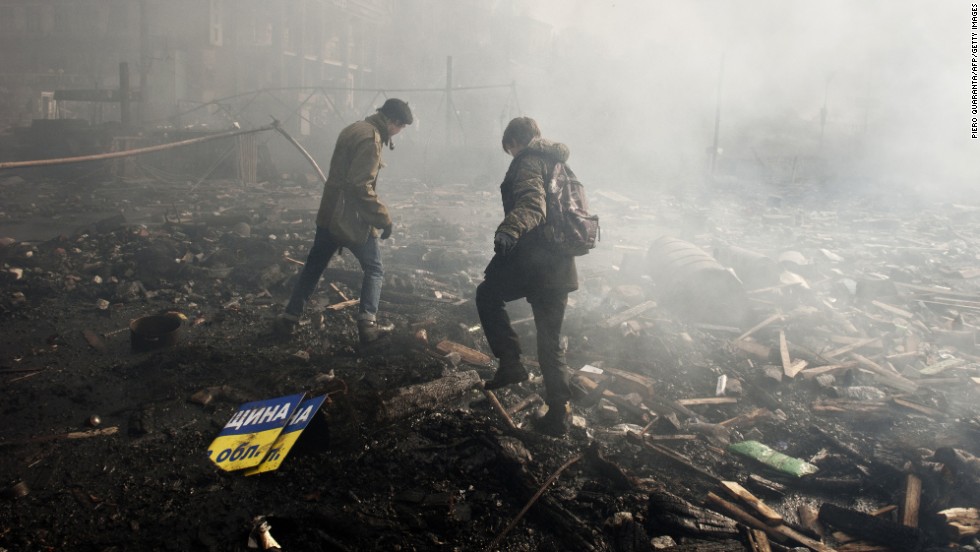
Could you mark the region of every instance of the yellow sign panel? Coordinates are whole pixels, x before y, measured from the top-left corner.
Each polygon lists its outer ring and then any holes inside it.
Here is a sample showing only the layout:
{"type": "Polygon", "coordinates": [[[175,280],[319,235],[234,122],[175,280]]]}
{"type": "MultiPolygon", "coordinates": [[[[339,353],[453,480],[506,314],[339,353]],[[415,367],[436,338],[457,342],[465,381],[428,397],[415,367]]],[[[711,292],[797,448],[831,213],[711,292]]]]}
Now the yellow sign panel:
{"type": "Polygon", "coordinates": [[[283,431],[275,442],[262,463],[256,467],[243,472],[248,476],[278,469],[291,449],[297,441],[301,433],[308,425],[325,400],[326,395],[310,399],[301,403],[283,431]]]}
{"type": "Polygon", "coordinates": [[[222,470],[233,471],[257,466],[266,458],[280,434],[295,413],[305,393],[248,403],[240,407],[211,444],[207,453],[210,460],[222,470]]]}

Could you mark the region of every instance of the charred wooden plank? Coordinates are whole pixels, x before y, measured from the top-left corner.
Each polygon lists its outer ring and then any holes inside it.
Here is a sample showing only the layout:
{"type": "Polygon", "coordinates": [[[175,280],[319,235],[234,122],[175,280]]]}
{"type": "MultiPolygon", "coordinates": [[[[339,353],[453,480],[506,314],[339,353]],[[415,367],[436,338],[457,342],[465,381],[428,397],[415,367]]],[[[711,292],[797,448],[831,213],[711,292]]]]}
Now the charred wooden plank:
{"type": "Polygon", "coordinates": [[[475,365],[482,366],[488,365],[492,362],[492,358],[481,352],[466,346],[447,340],[443,340],[436,344],[436,350],[445,355],[454,352],[460,355],[461,359],[465,362],[475,365]]]}
{"type": "Polygon", "coordinates": [[[693,504],[665,490],[661,489],[650,494],[648,501],[648,517],[658,524],[662,524],[673,528],[678,532],[691,535],[714,537],[731,536],[737,534],[737,525],[733,519],[702,507],[693,504]]]}
{"type": "Polygon", "coordinates": [[[772,417],[773,413],[769,410],[764,408],[755,408],[755,409],[724,421],[720,422],[719,425],[736,428],[753,427],[758,421],[772,417]]]}
{"type": "Polygon", "coordinates": [[[733,343],[738,349],[748,354],[764,360],[768,360],[771,354],[771,349],[770,347],[755,341],[749,340],[738,340],[733,343]]]}
{"type": "Polygon", "coordinates": [[[763,531],[769,535],[782,540],[788,539],[803,545],[818,552],[833,552],[834,549],[820,542],[806,536],[785,525],[770,526],[757,519],[737,505],[726,500],[715,494],[708,492],[708,502],[733,517],[738,521],[754,529],[763,531]]]}
{"type": "Polygon", "coordinates": [[[601,383],[597,383],[590,378],[583,375],[579,375],[574,379],[587,393],[594,396],[594,402],[598,400],[600,397],[606,399],[615,404],[618,408],[644,423],[648,423],[656,418],[651,409],[647,408],[644,403],[632,401],[628,396],[623,396],[605,388],[607,381],[601,383]]]}
{"type": "Polygon", "coordinates": [[[538,404],[543,403],[543,399],[536,393],[532,393],[532,394],[524,398],[518,402],[510,406],[506,409],[506,413],[511,416],[526,409],[534,406],[538,404]]]}
{"type": "Polygon", "coordinates": [[[510,416],[500,403],[495,394],[490,390],[485,389],[482,391],[494,409],[496,411],[500,414],[508,428],[512,429],[516,429],[516,426],[510,416]]]}
{"type": "Polygon", "coordinates": [[[771,548],[766,532],[756,529],[751,528],[747,530],[747,539],[753,552],[771,552],[771,548]]]}
{"type": "Polygon", "coordinates": [[[657,306],[656,302],[652,300],[649,300],[637,305],[610,317],[603,322],[603,326],[607,328],[615,328],[620,324],[645,312],[657,306]]]}
{"type": "Polygon", "coordinates": [[[650,539],[642,524],[638,522],[630,512],[617,512],[603,523],[604,531],[611,536],[611,547],[617,552],[646,552],[650,550],[650,539]]]}
{"type": "Polygon", "coordinates": [[[980,510],[977,508],[971,508],[957,507],[940,511],[938,514],[947,525],[947,532],[950,537],[954,539],[959,540],[970,537],[974,537],[980,534],[980,510]]]}
{"type": "Polygon", "coordinates": [[[460,398],[469,390],[479,385],[481,380],[479,374],[475,371],[467,371],[453,374],[427,382],[397,389],[389,396],[381,401],[376,416],[377,420],[381,422],[393,421],[425,410],[429,410],[449,403],[460,398]]]}
{"type": "Polygon", "coordinates": [[[715,482],[721,482],[720,478],[697,466],[688,458],[683,455],[664,446],[648,442],[640,434],[633,432],[628,432],[627,437],[631,440],[639,443],[649,450],[656,452],[660,455],[669,459],[682,466],[715,482]]]}
{"type": "Polygon", "coordinates": [[[650,378],[636,373],[609,367],[603,367],[604,372],[613,377],[613,389],[616,390],[615,383],[625,388],[620,392],[637,392],[646,399],[653,398],[655,391],[654,381],[650,378]]]}
{"type": "Polygon", "coordinates": [[[800,520],[800,524],[804,530],[814,535],[820,539],[826,534],[818,519],[818,510],[814,505],[803,503],[798,506],[797,510],[800,520]]]}
{"type": "Polygon", "coordinates": [[[749,395],[763,406],[774,411],[783,408],[783,404],[773,395],[758,385],[755,384],[748,381],[744,381],[743,386],[749,395]]]}
{"type": "Polygon", "coordinates": [[[940,419],[945,417],[944,413],[938,410],[910,401],[897,397],[890,399],[893,404],[912,410],[935,419],[940,419]]]}
{"type": "Polygon", "coordinates": [[[342,310],[346,308],[354,306],[359,305],[359,299],[351,299],[340,302],[328,305],[324,308],[325,310],[336,311],[342,310]]]}
{"type": "Polygon", "coordinates": [[[859,460],[864,460],[864,456],[859,451],[849,444],[842,441],[836,436],[820,426],[815,424],[810,424],[810,430],[818,434],[837,448],[852,457],[852,459],[859,460]]]}
{"type": "Polygon", "coordinates": [[[811,379],[823,374],[833,374],[854,368],[860,364],[856,361],[848,361],[846,362],[813,367],[801,370],[800,375],[805,379],[811,379]]]}
{"type": "Polygon", "coordinates": [[[901,521],[902,525],[910,527],[917,527],[918,523],[922,486],[922,482],[920,478],[913,474],[906,475],[906,482],[901,521]]]}
{"type": "Polygon", "coordinates": [[[881,337],[871,337],[873,338],[859,339],[849,344],[824,354],[825,357],[830,358],[834,358],[846,353],[859,349],[866,346],[875,345],[880,348],[881,346],[881,337]]]}
{"type": "Polygon", "coordinates": [[[700,398],[678,399],[677,403],[687,407],[691,406],[716,405],[737,404],[738,400],[734,397],[702,397],[700,398]]]}
{"type": "Polygon", "coordinates": [[[680,414],[688,418],[700,418],[700,415],[677,401],[668,400],[657,397],[649,398],[647,403],[653,411],[665,416],[675,413],[680,414]]]}
{"type": "Polygon", "coordinates": [[[781,329],[779,332],[779,345],[781,364],[784,372],[787,376],[791,377],[795,376],[795,372],[792,371],[792,360],[790,355],[786,338],[785,331],[781,329]]]}
{"type": "Polygon", "coordinates": [[[871,303],[872,304],[880,309],[892,314],[906,319],[910,319],[914,317],[914,314],[908,311],[880,301],[872,300],[871,303]]]}
{"type": "Polygon", "coordinates": [[[957,476],[965,476],[980,477],[980,458],[973,455],[966,451],[950,447],[938,447],[934,453],[932,459],[945,465],[948,470],[957,476]]]}
{"type": "Polygon", "coordinates": [[[84,431],[66,433],[54,435],[45,435],[28,438],[0,442],[0,447],[32,443],[36,443],[60,440],[74,440],[104,436],[109,436],[117,434],[120,429],[116,426],[84,431]]]}
{"type": "Polygon", "coordinates": [[[767,505],[760,499],[736,482],[732,481],[722,481],[721,486],[733,497],[741,500],[752,508],[757,514],[761,516],[766,523],[772,525],[777,525],[783,522],[782,516],[767,505]]]}
{"type": "Polygon", "coordinates": [[[920,552],[924,548],[926,540],[922,532],[916,528],[903,526],[897,523],[862,512],[845,508],[829,503],[823,503],[819,511],[819,520],[860,539],[882,544],[890,547],[900,552],[920,552]]]}
{"type": "Polygon", "coordinates": [[[774,497],[781,498],[785,497],[787,491],[787,487],[781,484],[769,480],[757,475],[752,474],[748,476],[746,483],[757,491],[767,494],[774,497]]]}
{"type": "Polygon", "coordinates": [[[895,372],[883,367],[869,359],[861,355],[851,352],[850,356],[864,367],[873,372],[881,383],[908,393],[915,393],[918,389],[918,385],[914,382],[895,372]]]}
{"type": "Polygon", "coordinates": [[[776,313],[757,324],[738,337],[735,341],[738,342],[746,339],[762,328],[776,321],[783,321],[784,317],[782,314],[776,313]]]}

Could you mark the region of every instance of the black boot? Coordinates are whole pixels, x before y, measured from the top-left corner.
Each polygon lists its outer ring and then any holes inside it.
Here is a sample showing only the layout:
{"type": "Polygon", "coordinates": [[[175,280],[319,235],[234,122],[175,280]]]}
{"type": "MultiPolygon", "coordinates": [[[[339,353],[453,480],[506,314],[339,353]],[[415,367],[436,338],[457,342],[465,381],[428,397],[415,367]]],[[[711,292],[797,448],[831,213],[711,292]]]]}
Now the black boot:
{"type": "Polygon", "coordinates": [[[272,322],[272,331],[274,335],[286,337],[292,334],[299,322],[299,316],[288,313],[282,313],[272,322]]]}
{"type": "Polygon", "coordinates": [[[380,323],[376,320],[371,320],[363,319],[358,321],[358,330],[360,343],[363,345],[374,342],[391,333],[394,329],[394,325],[390,323],[380,323]]]}
{"type": "Polygon", "coordinates": [[[494,390],[509,385],[522,382],[529,379],[529,374],[521,362],[519,357],[515,358],[501,359],[497,370],[492,379],[484,382],[484,388],[488,390],[494,390]]]}
{"type": "Polygon", "coordinates": [[[570,411],[567,402],[562,404],[550,405],[548,410],[544,416],[532,420],[532,425],[536,431],[554,437],[560,438],[565,436],[568,430],[570,411]]]}

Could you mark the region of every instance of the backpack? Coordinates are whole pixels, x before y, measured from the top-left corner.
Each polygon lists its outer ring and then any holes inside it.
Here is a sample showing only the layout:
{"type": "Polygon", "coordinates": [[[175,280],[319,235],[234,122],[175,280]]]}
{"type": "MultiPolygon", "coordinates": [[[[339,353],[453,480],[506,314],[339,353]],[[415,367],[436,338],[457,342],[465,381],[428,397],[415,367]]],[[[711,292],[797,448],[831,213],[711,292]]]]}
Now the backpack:
{"type": "Polygon", "coordinates": [[[572,256],[580,256],[586,254],[595,247],[600,235],[598,216],[589,213],[584,186],[566,164],[560,162],[555,165],[545,189],[547,209],[546,220],[543,226],[543,236],[546,242],[552,245],[561,254],[572,256]]]}

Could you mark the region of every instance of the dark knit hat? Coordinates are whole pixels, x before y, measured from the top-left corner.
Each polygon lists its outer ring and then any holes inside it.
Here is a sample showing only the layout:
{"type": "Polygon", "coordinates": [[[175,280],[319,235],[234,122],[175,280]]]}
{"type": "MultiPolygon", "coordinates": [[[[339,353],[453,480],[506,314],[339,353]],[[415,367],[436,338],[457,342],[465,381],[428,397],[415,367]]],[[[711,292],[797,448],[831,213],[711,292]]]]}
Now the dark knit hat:
{"type": "Polygon", "coordinates": [[[406,125],[412,124],[413,120],[412,113],[407,103],[401,99],[393,98],[389,98],[378,111],[385,115],[389,119],[398,123],[402,123],[406,125]]]}

